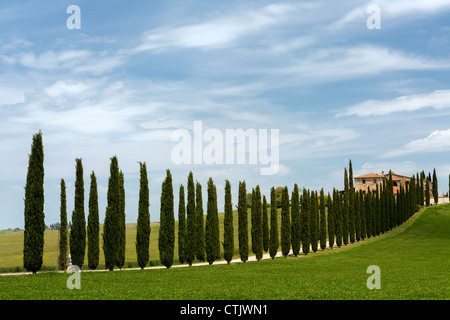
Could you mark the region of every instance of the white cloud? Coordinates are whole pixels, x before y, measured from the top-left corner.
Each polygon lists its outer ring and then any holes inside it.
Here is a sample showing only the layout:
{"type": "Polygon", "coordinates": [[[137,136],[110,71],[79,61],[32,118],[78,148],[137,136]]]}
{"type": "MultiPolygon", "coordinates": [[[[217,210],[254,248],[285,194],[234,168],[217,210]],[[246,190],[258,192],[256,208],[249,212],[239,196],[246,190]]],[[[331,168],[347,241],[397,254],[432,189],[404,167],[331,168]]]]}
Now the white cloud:
{"type": "Polygon", "coordinates": [[[390,157],[408,154],[448,151],[450,150],[450,129],[445,130],[438,130],[434,131],[426,137],[422,139],[413,140],[407,143],[398,149],[397,150],[393,150],[385,154],[381,155],[381,157],[390,157]]]}
{"type": "Polygon", "coordinates": [[[401,96],[391,100],[368,100],[351,106],[345,109],[343,112],[339,113],[340,116],[350,116],[354,115],[363,117],[366,116],[377,116],[390,114],[396,112],[400,112],[405,111],[409,112],[427,108],[439,109],[450,108],[450,90],[437,90],[431,93],[405,96],[401,96]]]}
{"type": "Polygon", "coordinates": [[[56,97],[64,95],[78,95],[87,91],[89,88],[88,86],[82,83],[75,83],[71,84],[61,80],[54,83],[50,86],[44,89],[47,94],[51,97],[56,97]]]}
{"type": "Polygon", "coordinates": [[[0,106],[3,105],[11,105],[15,104],[22,103],[25,101],[25,92],[23,89],[15,87],[9,86],[0,85],[0,93],[1,91],[0,100],[0,106]]]}
{"type": "Polygon", "coordinates": [[[173,28],[161,28],[149,31],[145,35],[144,41],[140,46],[136,48],[137,51],[154,50],[159,50],[171,47],[194,48],[217,48],[229,46],[241,39],[255,32],[260,31],[284,20],[287,14],[291,13],[296,7],[286,4],[273,4],[264,7],[258,10],[251,10],[237,14],[231,15],[196,24],[192,24],[173,28]]]}
{"type": "Polygon", "coordinates": [[[400,51],[382,47],[370,45],[362,45],[357,47],[341,48],[337,47],[328,49],[317,50],[311,55],[302,59],[295,64],[286,68],[276,69],[272,69],[272,73],[289,74],[296,73],[306,82],[311,83],[334,81],[338,81],[372,75],[377,75],[392,71],[417,70],[429,70],[446,69],[450,68],[450,62],[435,61],[406,54],[400,51]]]}

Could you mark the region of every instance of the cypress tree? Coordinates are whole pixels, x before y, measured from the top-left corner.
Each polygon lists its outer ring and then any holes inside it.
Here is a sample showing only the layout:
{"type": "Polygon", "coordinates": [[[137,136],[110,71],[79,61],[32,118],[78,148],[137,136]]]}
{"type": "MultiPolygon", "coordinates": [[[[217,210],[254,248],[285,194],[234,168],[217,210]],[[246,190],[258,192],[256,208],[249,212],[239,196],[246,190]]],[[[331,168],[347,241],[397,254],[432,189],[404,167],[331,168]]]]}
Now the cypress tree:
{"type": "Polygon", "coordinates": [[[319,238],[319,212],[318,203],[319,201],[318,196],[316,191],[313,191],[311,197],[311,219],[310,223],[311,231],[311,248],[314,253],[318,250],[319,238]]]}
{"type": "Polygon", "coordinates": [[[409,200],[408,202],[410,207],[409,208],[409,213],[413,214],[413,212],[415,212],[417,205],[417,199],[416,185],[415,176],[413,175],[408,185],[409,200]]]}
{"type": "Polygon", "coordinates": [[[268,252],[270,243],[269,226],[268,212],[267,201],[265,196],[264,194],[263,199],[262,213],[263,233],[263,248],[264,252],[268,252]]]}
{"type": "Polygon", "coordinates": [[[251,194],[247,194],[247,205],[250,206],[250,215],[251,223],[250,230],[251,240],[251,244],[252,252],[255,253],[255,251],[253,247],[255,246],[255,224],[256,208],[257,204],[255,190],[256,189],[252,188],[252,192],[251,194]],[[248,200],[251,199],[250,201],[248,200]]]}
{"type": "Polygon", "coordinates": [[[425,191],[425,200],[426,206],[429,206],[430,204],[430,179],[429,181],[427,177],[425,184],[426,182],[425,191]]]}
{"type": "Polygon", "coordinates": [[[203,202],[202,193],[202,186],[197,180],[196,185],[196,201],[195,206],[196,228],[197,239],[196,250],[196,258],[200,261],[205,261],[205,245],[204,222],[203,202]]]}
{"type": "Polygon", "coordinates": [[[207,192],[208,196],[207,201],[207,212],[205,230],[205,245],[206,259],[210,265],[216,260],[220,258],[220,250],[219,229],[218,212],[217,201],[216,188],[213,181],[211,176],[208,181],[208,185],[207,192]]]}
{"type": "Polygon", "coordinates": [[[438,190],[438,184],[436,172],[435,167],[433,170],[432,185],[433,189],[433,193],[434,203],[437,204],[438,202],[439,193],[438,190]]]}
{"type": "Polygon", "coordinates": [[[342,231],[342,197],[341,193],[337,190],[332,193],[334,193],[333,200],[334,220],[336,243],[337,246],[340,247],[342,246],[342,238],[343,240],[342,231]]]}
{"type": "Polygon", "coordinates": [[[272,187],[271,190],[271,195],[270,200],[271,198],[270,213],[270,241],[269,252],[272,259],[274,259],[277,253],[279,245],[278,227],[277,206],[277,200],[274,187],[272,187]]]}
{"type": "Polygon", "coordinates": [[[68,266],[67,265],[68,240],[67,227],[67,220],[66,197],[66,187],[64,179],[61,179],[61,185],[60,183],[61,188],[60,199],[60,212],[59,247],[58,265],[61,270],[66,270],[68,266]]]}
{"type": "Polygon", "coordinates": [[[183,264],[185,260],[185,253],[186,247],[185,249],[186,225],[186,218],[185,213],[186,209],[185,204],[185,197],[184,186],[181,184],[179,188],[179,195],[178,218],[178,249],[179,261],[182,265],[183,264]]]}
{"type": "Polygon", "coordinates": [[[282,191],[281,214],[281,241],[282,255],[286,258],[290,251],[290,245],[291,241],[290,232],[291,227],[290,224],[289,201],[288,189],[286,185],[282,191]]]}
{"type": "Polygon", "coordinates": [[[42,133],[41,131],[33,136],[31,151],[29,158],[29,163],[25,188],[24,213],[25,226],[24,235],[23,258],[24,268],[34,274],[41,269],[43,261],[44,239],[45,224],[44,203],[44,157],[42,137],[42,133]]]}
{"type": "Polygon", "coordinates": [[[105,260],[105,267],[111,271],[114,269],[118,247],[117,243],[120,203],[120,184],[119,171],[117,157],[115,156],[111,158],[110,171],[110,175],[108,183],[107,202],[107,206],[106,210],[102,236],[103,238],[103,248],[105,260]]]}
{"type": "Polygon", "coordinates": [[[354,193],[353,176],[352,163],[350,159],[349,162],[349,180],[348,201],[348,207],[349,229],[349,233],[350,243],[354,243],[355,241],[355,235],[356,231],[355,222],[355,214],[354,193]]]}
{"type": "Polygon", "coordinates": [[[231,187],[230,183],[227,179],[225,182],[225,194],[224,217],[224,240],[223,244],[224,250],[224,257],[228,264],[229,264],[233,257],[234,253],[234,236],[233,217],[232,202],[231,187]]]}
{"type": "Polygon", "coordinates": [[[389,211],[391,215],[390,218],[390,229],[394,228],[396,221],[396,213],[394,209],[395,205],[395,201],[392,176],[392,172],[390,169],[389,174],[389,182],[388,180],[389,189],[388,196],[389,194],[388,200],[389,198],[388,204],[390,208],[389,211]]]}
{"type": "Polygon", "coordinates": [[[241,261],[246,262],[248,259],[248,216],[247,212],[246,189],[246,184],[244,180],[243,182],[239,182],[238,207],[238,230],[239,250],[241,261]]]}
{"type": "Polygon", "coordinates": [[[187,201],[186,216],[187,214],[186,223],[186,247],[185,258],[187,263],[191,266],[195,258],[195,250],[197,241],[196,238],[197,235],[196,230],[195,207],[195,188],[193,175],[191,171],[188,176],[187,187],[187,201]]]}
{"type": "Polygon", "coordinates": [[[294,184],[294,188],[292,193],[291,202],[291,216],[292,220],[291,237],[291,242],[293,254],[296,258],[300,251],[301,234],[300,209],[299,196],[299,192],[297,184],[294,184]]]}
{"type": "Polygon", "coordinates": [[[347,245],[349,241],[349,190],[349,186],[347,168],[345,168],[344,175],[344,201],[342,210],[343,220],[342,225],[342,229],[343,241],[344,245],[347,245]]]}
{"type": "Polygon", "coordinates": [[[258,261],[262,259],[264,247],[263,249],[263,226],[262,222],[261,201],[261,194],[259,184],[254,191],[254,197],[252,200],[252,251],[255,255],[258,261]]]}
{"type": "Polygon", "coordinates": [[[166,177],[162,184],[161,198],[160,219],[160,226],[158,244],[160,258],[161,264],[168,268],[172,267],[174,254],[175,234],[174,229],[175,225],[174,210],[173,196],[172,177],[170,172],[167,168],[166,173],[166,177]]]}
{"type": "Polygon", "coordinates": [[[124,178],[124,174],[120,169],[119,176],[120,187],[119,190],[119,198],[120,202],[118,221],[118,248],[116,258],[116,264],[121,270],[125,262],[126,238],[126,226],[125,203],[125,197],[124,178]]]}
{"type": "Polygon", "coordinates": [[[88,225],[87,229],[88,247],[88,265],[90,269],[95,270],[99,263],[99,232],[100,228],[99,219],[98,196],[97,185],[96,177],[94,172],[92,172],[90,178],[91,178],[89,198],[89,204],[88,225]]]}
{"type": "Polygon", "coordinates": [[[360,201],[359,196],[360,198],[359,192],[355,191],[354,190],[353,196],[354,208],[355,228],[355,238],[358,243],[361,239],[361,218],[360,201]]]}
{"type": "Polygon", "coordinates": [[[325,200],[323,188],[322,188],[320,192],[320,199],[319,197],[320,204],[319,208],[320,214],[320,229],[319,227],[320,233],[320,248],[324,251],[326,247],[327,229],[325,205],[325,200]]]}
{"type": "Polygon", "coordinates": [[[72,216],[72,222],[70,230],[70,247],[72,263],[77,266],[81,269],[84,263],[85,252],[86,248],[86,225],[84,207],[84,188],[83,173],[82,160],[78,158],[76,161],[76,172],[75,191],[74,210],[72,216]]]}
{"type": "Polygon", "coordinates": [[[380,195],[380,232],[383,233],[386,231],[386,186],[384,178],[381,186],[380,195]]]}
{"type": "Polygon", "coordinates": [[[367,238],[371,238],[372,234],[372,204],[371,197],[372,193],[370,190],[370,186],[369,188],[365,198],[366,214],[366,224],[367,238]]]}
{"type": "Polygon", "coordinates": [[[306,255],[309,253],[310,249],[310,240],[311,242],[310,233],[310,209],[308,203],[309,205],[309,191],[307,191],[304,187],[303,190],[301,209],[300,215],[301,219],[301,236],[302,252],[306,255]]]}
{"type": "Polygon", "coordinates": [[[327,215],[327,225],[328,237],[328,241],[330,249],[332,249],[334,245],[335,238],[334,233],[334,213],[333,202],[332,198],[328,192],[328,196],[327,215]]]}
{"type": "Polygon", "coordinates": [[[376,187],[374,199],[374,231],[375,235],[379,235],[379,214],[380,210],[379,203],[379,187],[377,183],[376,187]]]}
{"type": "Polygon", "coordinates": [[[149,260],[149,249],[151,229],[150,225],[149,198],[149,187],[148,183],[146,163],[140,163],[140,188],[139,193],[138,216],[137,224],[136,247],[137,259],[139,267],[142,269],[146,266],[149,260]]]}
{"type": "Polygon", "coordinates": [[[360,190],[359,195],[359,205],[361,224],[361,239],[363,240],[365,239],[367,235],[366,224],[365,202],[365,198],[364,194],[362,190],[360,190]]]}
{"type": "Polygon", "coordinates": [[[425,202],[425,192],[424,179],[421,178],[419,181],[420,181],[420,188],[419,186],[420,192],[420,206],[423,207],[425,202]]]}

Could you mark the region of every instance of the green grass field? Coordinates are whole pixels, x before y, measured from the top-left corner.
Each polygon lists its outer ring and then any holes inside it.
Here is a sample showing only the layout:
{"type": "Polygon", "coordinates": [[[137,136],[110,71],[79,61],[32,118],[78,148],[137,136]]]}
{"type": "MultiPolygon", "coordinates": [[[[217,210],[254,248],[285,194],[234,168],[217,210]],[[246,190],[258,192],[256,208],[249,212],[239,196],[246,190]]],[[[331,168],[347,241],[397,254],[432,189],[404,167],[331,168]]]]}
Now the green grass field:
{"type": "Polygon", "coordinates": [[[69,290],[66,286],[69,273],[44,272],[34,275],[0,276],[0,299],[155,299],[177,300],[218,299],[254,300],[261,299],[269,300],[276,299],[395,299],[450,299],[450,205],[440,205],[423,210],[402,225],[380,236],[341,248],[328,249],[305,256],[282,258],[226,265],[144,270],[126,270],[110,272],[81,272],[81,290],[69,290]],[[381,276],[381,289],[369,290],[366,285],[367,278],[371,275],[365,272],[370,265],[380,266],[381,276]]]}
{"type": "MultiPolygon", "coordinates": [[[[21,231],[0,234],[0,273],[15,272],[23,272],[27,271],[23,267],[23,244],[24,232],[21,231]]],[[[56,270],[57,256],[58,231],[52,230],[46,230],[44,234],[44,249],[43,266],[40,270],[47,271],[56,270]]],[[[135,245],[136,239],[136,224],[126,224],[126,247],[125,268],[133,268],[138,267],[135,245]]],[[[159,223],[152,222],[151,226],[150,253],[150,260],[147,266],[156,266],[160,265],[158,246],[159,223]]],[[[233,221],[234,227],[235,252],[238,253],[238,220],[237,211],[233,211],[234,217],[233,221]]],[[[176,221],[175,230],[176,235],[175,248],[174,264],[179,264],[178,259],[178,246],[177,242],[178,236],[178,221],[176,221]]],[[[104,269],[104,257],[102,247],[101,230],[100,232],[100,252],[99,265],[98,269],[104,269]]],[[[223,227],[224,214],[219,212],[220,241],[223,241],[223,227]]],[[[279,227],[281,223],[280,209],[278,209],[278,213],[279,227]]],[[[86,253],[84,267],[88,269],[87,262],[87,251],[86,253]]],[[[250,224],[250,209],[248,212],[248,220],[250,224]]],[[[251,236],[249,229],[249,240],[251,236]]],[[[223,257],[223,249],[221,254],[223,257]]],[[[206,221],[206,214],[204,218],[206,221]]]]}

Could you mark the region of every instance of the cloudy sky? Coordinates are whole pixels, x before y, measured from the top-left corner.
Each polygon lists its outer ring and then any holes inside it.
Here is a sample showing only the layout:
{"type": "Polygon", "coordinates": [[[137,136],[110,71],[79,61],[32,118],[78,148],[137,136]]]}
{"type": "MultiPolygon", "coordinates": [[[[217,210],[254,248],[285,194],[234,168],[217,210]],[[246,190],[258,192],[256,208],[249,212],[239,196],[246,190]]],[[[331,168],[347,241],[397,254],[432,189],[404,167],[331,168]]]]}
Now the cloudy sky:
{"type": "Polygon", "coordinates": [[[223,189],[225,178],[231,181],[235,203],[239,181],[245,180],[249,189],[260,184],[263,194],[269,195],[270,186],[287,185],[291,191],[294,183],[310,189],[342,187],[344,167],[352,160],[355,175],[392,170],[400,174],[410,175],[422,170],[428,172],[436,168],[441,191],[447,191],[450,168],[450,2],[446,0],[391,0],[305,1],[184,0],[120,1],[42,1],[11,1],[0,4],[0,183],[0,228],[23,227],[23,197],[32,135],[42,129],[45,155],[45,206],[46,224],[59,221],[59,185],[61,177],[66,180],[69,220],[73,209],[75,158],[83,158],[86,212],[90,172],[95,171],[99,185],[100,219],[104,219],[110,158],[116,154],[125,176],[127,222],[136,223],[140,160],[148,165],[152,222],[159,220],[159,199],[166,168],[173,174],[176,210],[178,186],[185,183],[191,169],[195,178],[206,187],[207,178],[212,177],[218,186],[219,211],[223,211],[223,189]],[[279,169],[276,175],[260,175],[260,163],[239,165],[175,164],[170,154],[176,144],[170,135],[177,129],[193,130],[194,121],[202,121],[203,130],[215,129],[224,134],[227,129],[279,129],[279,169]],[[65,11],[71,4],[81,8],[81,29],[68,30],[66,22],[71,15],[65,11]],[[367,9],[374,5],[380,8],[380,29],[368,29],[367,23],[373,12],[367,9]]]}

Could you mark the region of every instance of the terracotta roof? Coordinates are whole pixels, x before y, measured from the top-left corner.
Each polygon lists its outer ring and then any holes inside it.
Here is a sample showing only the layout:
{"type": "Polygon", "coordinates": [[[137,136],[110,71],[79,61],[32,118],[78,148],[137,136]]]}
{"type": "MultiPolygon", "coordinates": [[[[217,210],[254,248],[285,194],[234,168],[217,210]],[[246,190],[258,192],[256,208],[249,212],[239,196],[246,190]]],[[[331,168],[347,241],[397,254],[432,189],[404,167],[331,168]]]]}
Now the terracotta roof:
{"type": "MultiPolygon", "coordinates": [[[[392,172],[392,176],[396,176],[410,179],[411,177],[406,176],[394,173],[395,172],[392,172]]],[[[388,178],[389,178],[389,173],[385,174],[385,177],[388,178]]]]}
{"type": "Polygon", "coordinates": [[[355,179],[362,178],[360,179],[365,178],[385,178],[382,176],[377,174],[371,173],[363,175],[355,177],[354,177],[355,179]]]}

